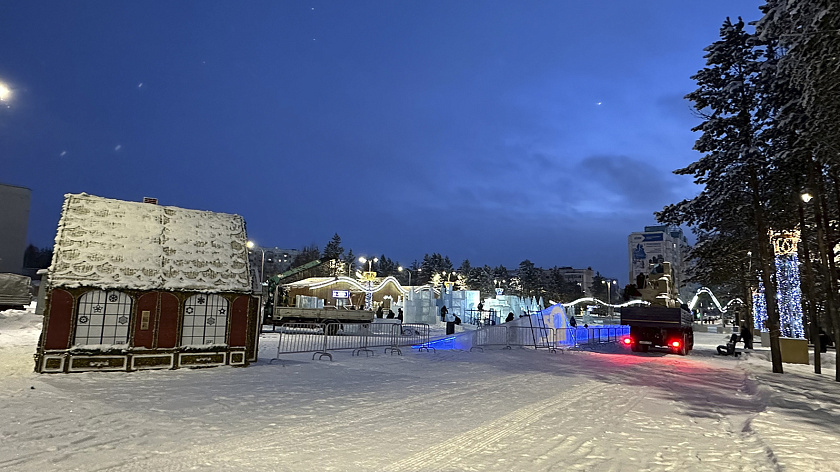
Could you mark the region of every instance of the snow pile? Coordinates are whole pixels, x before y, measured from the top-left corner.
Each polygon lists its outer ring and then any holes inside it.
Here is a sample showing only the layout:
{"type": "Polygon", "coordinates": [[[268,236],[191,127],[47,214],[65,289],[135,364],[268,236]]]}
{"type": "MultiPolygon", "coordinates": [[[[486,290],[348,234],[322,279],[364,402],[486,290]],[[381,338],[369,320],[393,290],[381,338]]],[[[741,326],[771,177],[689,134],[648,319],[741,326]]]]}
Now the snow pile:
{"type": "Polygon", "coordinates": [[[216,292],[246,292],[250,290],[245,225],[242,216],[102,198],[85,194],[67,194],[55,242],[55,250],[50,273],[51,284],[58,287],[94,286],[106,289],[129,288],[146,290],[159,289],[216,292]]]}
{"type": "Polygon", "coordinates": [[[41,333],[43,316],[35,314],[35,301],[24,310],[12,310],[0,311],[0,379],[12,376],[30,375],[34,367],[34,354],[38,338],[41,333]]]}

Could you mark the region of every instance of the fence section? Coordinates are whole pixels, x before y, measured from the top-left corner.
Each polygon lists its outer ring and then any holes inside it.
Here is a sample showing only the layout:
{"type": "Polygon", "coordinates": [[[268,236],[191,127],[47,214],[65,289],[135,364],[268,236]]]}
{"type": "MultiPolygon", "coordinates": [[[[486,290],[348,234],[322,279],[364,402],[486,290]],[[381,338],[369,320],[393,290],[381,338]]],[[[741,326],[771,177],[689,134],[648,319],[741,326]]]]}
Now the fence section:
{"type": "Polygon", "coordinates": [[[623,325],[605,325],[603,326],[597,326],[570,328],[560,328],[555,330],[556,342],[558,347],[562,345],[579,348],[595,348],[600,344],[612,344],[620,342],[622,338],[629,335],[629,326],[623,325]]]}
{"type": "MultiPolygon", "coordinates": [[[[319,323],[291,323],[278,326],[279,337],[276,357],[270,361],[278,360],[284,354],[311,352],[320,359],[327,357],[332,360],[330,351],[352,350],[354,355],[373,355],[373,348],[385,348],[384,353],[401,354],[404,347],[416,347],[421,351],[434,349],[431,345],[431,329],[428,324],[416,323],[365,323],[361,324],[319,323]]],[[[532,346],[537,349],[545,348],[553,352],[563,347],[586,348],[595,349],[598,345],[619,343],[623,337],[629,335],[629,327],[621,325],[598,326],[571,328],[550,328],[543,326],[509,326],[504,325],[481,325],[472,332],[471,350],[494,346],[510,349],[514,346],[532,346]]]]}
{"type": "Polygon", "coordinates": [[[280,355],[284,354],[308,352],[313,352],[313,360],[316,355],[327,356],[331,357],[326,351],[326,325],[322,323],[288,323],[278,326],[279,337],[278,341],[277,354],[270,362],[278,360],[280,355]]]}
{"type": "Polygon", "coordinates": [[[345,350],[352,350],[354,355],[359,355],[363,352],[367,355],[373,355],[372,347],[385,347],[385,352],[402,354],[400,347],[411,346],[419,346],[420,351],[429,350],[430,328],[428,324],[412,323],[404,324],[396,323],[291,323],[278,326],[279,335],[277,354],[270,362],[280,359],[280,355],[294,353],[313,352],[313,360],[317,355],[320,359],[327,357],[332,360],[330,351],[345,350]]]}

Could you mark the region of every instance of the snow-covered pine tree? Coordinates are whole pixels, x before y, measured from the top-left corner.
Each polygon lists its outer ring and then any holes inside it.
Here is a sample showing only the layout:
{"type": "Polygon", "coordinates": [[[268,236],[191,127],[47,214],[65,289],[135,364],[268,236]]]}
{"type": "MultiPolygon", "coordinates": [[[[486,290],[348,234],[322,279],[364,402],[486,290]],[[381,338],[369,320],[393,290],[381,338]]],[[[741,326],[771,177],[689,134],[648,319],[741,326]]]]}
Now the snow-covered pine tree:
{"type": "MultiPolygon", "coordinates": [[[[795,2],[784,0],[769,0],[762,8],[764,15],[756,24],[756,33],[766,42],[780,45],[777,87],[784,91],[775,95],[780,99],[775,129],[768,130],[775,134],[775,142],[786,144],[782,154],[789,160],[797,160],[807,168],[807,187],[815,198],[808,206],[814,210],[818,256],[814,267],[819,270],[807,275],[824,282],[815,285],[814,292],[823,286],[828,326],[834,326],[835,341],[840,344],[840,300],[837,296],[839,286],[836,249],[840,236],[829,221],[836,221],[840,207],[840,194],[836,177],[840,155],[840,83],[837,78],[840,73],[840,3],[833,0],[803,0],[795,2]],[[834,187],[834,201],[828,198],[824,189],[834,187]]],[[[834,379],[840,382],[840,361],[834,379]]]]}
{"type": "Polygon", "coordinates": [[[702,132],[693,148],[703,154],[700,159],[675,173],[682,175],[694,175],[694,182],[704,187],[697,197],[667,207],[657,214],[657,219],[663,222],[696,226],[699,230],[714,233],[729,220],[750,218],[752,228],[757,237],[757,259],[765,289],[768,316],[767,327],[770,333],[773,372],[783,373],[779,343],[779,313],[775,297],[774,256],[769,237],[768,209],[769,195],[767,186],[768,176],[773,170],[773,161],[767,153],[767,145],[760,140],[762,130],[770,124],[771,114],[762,108],[765,104],[764,95],[769,88],[766,83],[762,83],[763,49],[755,37],[746,31],[744,22],[740,18],[734,24],[728,17],[720,29],[720,39],[706,48],[706,67],[693,76],[699,88],[687,96],[704,121],[692,130],[702,132]]]}

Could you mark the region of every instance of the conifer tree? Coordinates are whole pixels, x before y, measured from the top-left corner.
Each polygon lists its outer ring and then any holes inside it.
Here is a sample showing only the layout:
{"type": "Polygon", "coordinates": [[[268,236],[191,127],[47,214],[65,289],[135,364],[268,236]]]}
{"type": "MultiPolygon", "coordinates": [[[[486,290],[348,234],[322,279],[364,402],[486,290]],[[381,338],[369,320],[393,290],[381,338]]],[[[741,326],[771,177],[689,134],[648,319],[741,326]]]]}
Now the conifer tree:
{"type": "Polygon", "coordinates": [[[766,142],[762,142],[762,131],[772,124],[772,114],[765,108],[769,105],[765,99],[769,87],[761,74],[766,50],[756,38],[745,30],[745,24],[740,18],[734,24],[728,17],[720,29],[720,39],[706,48],[706,67],[693,76],[698,88],[687,97],[705,120],[692,130],[702,132],[693,148],[703,154],[700,159],[675,173],[683,175],[693,175],[696,183],[704,187],[697,197],[666,207],[656,217],[663,222],[695,226],[701,231],[716,233],[723,222],[747,218],[757,238],[757,260],[763,284],[768,315],[767,326],[770,335],[772,368],[776,373],[783,373],[779,343],[780,327],[776,293],[774,256],[770,241],[770,227],[767,216],[770,194],[768,174],[772,171],[774,162],[768,155],[769,150],[766,142]]]}
{"type": "Polygon", "coordinates": [[[344,249],[341,245],[341,237],[336,232],[324,249],[321,258],[321,260],[329,263],[329,276],[334,277],[342,273],[344,268],[342,262],[344,255],[344,249]]]}

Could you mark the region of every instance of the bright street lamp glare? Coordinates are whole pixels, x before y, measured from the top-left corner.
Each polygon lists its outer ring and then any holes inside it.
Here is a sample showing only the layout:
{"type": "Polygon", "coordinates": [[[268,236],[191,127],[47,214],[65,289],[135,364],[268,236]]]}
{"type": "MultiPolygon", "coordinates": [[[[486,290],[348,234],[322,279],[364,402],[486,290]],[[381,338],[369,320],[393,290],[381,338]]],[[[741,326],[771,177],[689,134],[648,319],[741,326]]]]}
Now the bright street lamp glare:
{"type": "Polygon", "coordinates": [[[367,259],[364,257],[359,257],[359,262],[363,263],[367,262],[367,259]]]}
{"type": "Polygon", "coordinates": [[[801,194],[801,198],[803,202],[808,203],[813,197],[810,193],[806,192],[804,192],[801,194]]]}
{"type": "Polygon", "coordinates": [[[4,83],[0,82],[0,101],[6,101],[11,95],[11,90],[4,83]]]}
{"type": "Polygon", "coordinates": [[[247,241],[246,246],[250,249],[254,247],[255,245],[256,244],[252,241],[247,241]]]}

